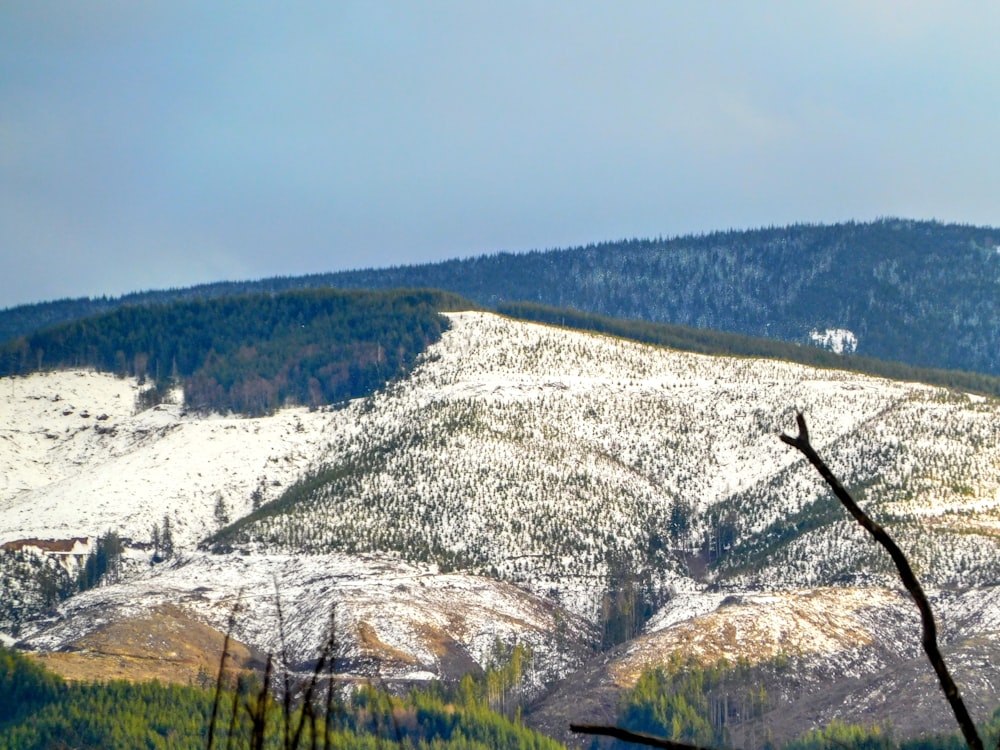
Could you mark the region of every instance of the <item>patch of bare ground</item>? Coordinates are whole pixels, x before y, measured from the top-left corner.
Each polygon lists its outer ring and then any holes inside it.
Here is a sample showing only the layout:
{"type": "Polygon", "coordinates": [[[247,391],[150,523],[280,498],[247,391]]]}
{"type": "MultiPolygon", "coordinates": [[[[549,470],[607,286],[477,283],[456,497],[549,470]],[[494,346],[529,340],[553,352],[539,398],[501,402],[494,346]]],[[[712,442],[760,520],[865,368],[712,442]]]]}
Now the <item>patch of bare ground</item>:
{"type": "MultiPolygon", "coordinates": [[[[459,679],[467,673],[481,673],[482,669],[467,651],[466,647],[443,629],[424,623],[413,623],[414,629],[427,648],[433,653],[437,660],[439,676],[445,679],[459,679]]],[[[453,618],[452,627],[456,627],[453,618]]]]}
{"type": "Polygon", "coordinates": [[[872,643],[874,636],[870,613],[874,608],[898,602],[902,597],[885,589],[842,589],[819,589],[771,594],[736,595],[726,600],[714,612],[682,622],[669,628],[643,635],[630,643],[629,648],[608,666],[608,675],[614,683],[623,688],[633,686],[644,669],[664,664],[675,651],[692,657],[709,666],[725,659],[732,663],[742,658],[756,664],[784,654],[831,654],[860,647],[872,643]]]}
{"type": "Polygon", "coordinates": [[[376,659],[380,662],[397,665],[415,666],[419,663],[414,656],[391,646],[380,639],[375,629],[369,622],[358,622],[357,629],[358,642],[367,657],[376,659]]]}
{"type": "MultiPolygon", "coordinates": [[[[180,608],[172,605],[163,605],[142,617],[114,623],[99,629],[70,644],[64,651],[45,653],[28,653],[28,657],[70,681],[94,681],[125,680],[137,682],[155,680],[166,683],[212,685],[215,681],[224,643],[224,634],[192,618],[180,608]]],[[[228,646],[227,674],[232,680],[237,674],[261,669],[261,657],[239,642],[231,640],[228,646]]]]}
{"type": "MultiPolygon", "coordinates": [[[[886,621],[897,619],[912,606],[901,593],[886,589],[857,589],[843,588],[737,594],[724,599],[717,610],[645,634],[597,657],[551,691],[526,713],[526,723],[574,747],[588,747],[593,738],[568,732],[570,722],[614,725],[623,693],[633,686],[644,669],[667,664],[673,654],[695,659],[708,667],[722,660],[760,664],[782,655],[817,663],[816,673],[809,684],[783,684],[781,675],[769,678],[766,689],[776,702],[781,695],[781,709],[743,726],[729,728],[743,742],[737,747],[758,747],[753,737],[763,738],[765,728],[787,740],[815,725],[820,698],[835,682],[846,698],[861,703],[853,694],[875,680],[872,675],[849,677],[837,673],[842,669],[859,672],[853,662],[873,655],[880,632],[887,632],[886,621]]],[[[887,715],[884,706],[856,714],[868,724],[887,715]]],[[[881,674],[881,669],[871,664],[871,672],[881,674]]],[[[840,715],[824,716],[826,722],[840,715]]]]}

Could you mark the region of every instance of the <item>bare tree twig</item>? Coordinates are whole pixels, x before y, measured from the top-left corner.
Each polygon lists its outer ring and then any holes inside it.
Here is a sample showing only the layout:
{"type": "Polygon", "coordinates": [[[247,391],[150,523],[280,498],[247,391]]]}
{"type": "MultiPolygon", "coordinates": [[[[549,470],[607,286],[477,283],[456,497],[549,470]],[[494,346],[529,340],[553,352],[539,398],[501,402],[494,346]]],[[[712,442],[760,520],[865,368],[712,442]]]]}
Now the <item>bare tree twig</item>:
{"type": "Polygon", "coordinates": [[[245,703],[246,709],[251,719],[252,733],[250,746],[251,750],[263,750],[265,738],[269,688],[272,676],[273,664],[273,654],[268,654],[265,667],[263,682],[254,704],[250,704],[249,699],[245,703]]]}
{"type": "Polygon", "coordinates": [[[666,750],[709,750],[700,746],[681,743],[644,733],[636,732],[613,726],[582,724],[570,724],[570,731],[581,734],[606,736],[625,741],[652,747],[662,748],[666,750]]]}
{"type": "Polygon", "coordinates": [[[903,584],[914,600],[920,612],[923,630],[922,641],[923,648],[936,673],[942,690],[950,705],[967,743],[972,750],[983,750],[983,744],[975,725],[947,668],[937,642],[937,626],[928,600],[905,555],[883,527],[872,520],[859,506],[816,452],[811,445],[804,417],[801,412],[797,414],[798,435],[794,437],[782,433],[779,439],[801,452],[818,471],[840,501],[861,526],[865,528],[881,546],[885,548],[895,564],[903,584]]]}
{"type": "Polygon", "coordinates": [[[335,604],[330,617],[329,631],[323,647],[306,688],[304,695],[301,701],[303,709],[293,734],[289,748],[295,749],[299,747],[305,723],[309,719],[312,729],[312,743],[316,744],[315,729],[316,725],[313,701],[313,696],[328,662],[332,664],[336,644],[335,625],[335,615],[336,609],[335,604]]]}
{"type": "Polygon", "coordinates": [[[235,625],[237,615],[239,611],[243,590],[239,590],[236,601],[230,614],[224,639],[215,688],[206,744],[207,750],[213,750],[215,729],[220,701],[223,687],[225,664],[226,660],[229,655],[229,645],[235,625]]]}

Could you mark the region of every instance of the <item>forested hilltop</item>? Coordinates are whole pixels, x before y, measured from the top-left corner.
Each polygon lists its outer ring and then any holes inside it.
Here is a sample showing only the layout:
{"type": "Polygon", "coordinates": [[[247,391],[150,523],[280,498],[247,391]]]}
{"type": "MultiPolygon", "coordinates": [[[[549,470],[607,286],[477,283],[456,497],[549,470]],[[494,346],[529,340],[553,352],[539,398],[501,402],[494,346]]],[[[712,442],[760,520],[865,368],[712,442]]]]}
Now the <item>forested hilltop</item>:
{"type": "Polygon", "coordinates": [[[525,301],[615,317],[687,325],[810,344],[812,331],[849,330],[856,339],[856,354],[920,366],[1000,374],[1000,229],[892,219],[866,223],[846,223],[828,226],[802,225],[664,239],[637,239],[522,254],[502,253],[430,264],[212,285],[131,295],[119,299],[71,300],[19,307],[0,312],[0,342],[45,326],[131,303],[146,303],[308,287],[367,288],[438,288],[455,292],[491,309],[504,302],[525,301]]]}
{"type": "Polygon", "coordinates": [[[437,312],[443,308],[467,307],[471,304],[447,294],[424,291],[366,292],[319,289],[270,294],[245,295],[150,305],[125,305],[106,313],[46,328],[0,346],[0,377],[49,369],[88,367],[153,383],[143,394],[147,405],[164,399],[172,387],[183,387],[186,407],[261,416],[289,403],[316,407],[360,396],[405,373],[422,350],[437,340],[448,323],[437,312]]]}

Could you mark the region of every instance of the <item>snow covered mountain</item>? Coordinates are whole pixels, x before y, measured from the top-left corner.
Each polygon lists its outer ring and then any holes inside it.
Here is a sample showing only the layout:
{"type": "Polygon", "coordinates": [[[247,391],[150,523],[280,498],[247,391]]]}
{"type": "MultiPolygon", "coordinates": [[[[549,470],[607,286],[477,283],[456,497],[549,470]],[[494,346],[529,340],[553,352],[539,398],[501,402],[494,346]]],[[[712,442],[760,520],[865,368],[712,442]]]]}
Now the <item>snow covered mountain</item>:
{"type": "MultiPolygon", "coordinates": [[[[5,630],[36,650],[121,659],[178,652],[175,639],[166,651],[135,641],[126,654],[108,649],[125,622],[142,630],[164,618],[222,629],[239,599],[235,636],[253,652],[275,652],[279,641],[276,602],[280,598],[292,665],[306,665],[320,647],[334,610],[339,664],[347,676],[379,675],[398,680],[452,677],[488,663],[496,643],[531,645],[535,688],[575,674],[538,715],[583,711],[579,694],[613,696],[646,666],[679,651],[756,659],[790,652],[800,659],[799,693],[781,705],[802,707],[801,726],[833,714],[805,708],[844,668],[860,689],[917,657],[909,602],[899,596],[888,561],[844,515],[813,470],[775,436],[805,411],[815,446],[854,494],[899,540],[944,613],[949,644],[971,647],[1000,630],[1000,547],[1000,402],[968,394],[773,361],[695,355],[476,313],[451,313],[451,327],[405,380],[338,410],[287,409],[263,418],[194,415],[177,404],[136,412],[137,383],[91,372],[60,372],[0,380],[0,543],[9,549],[60,548],[67,567],[80,550],[54,543],[117,531],[128,543],[118,581],[69,598],[39,619],[7,623],[5,630]],[[152,563],[152,526],[166,517],[173,529],[177,554],[168,562],[152,563]],[[617,619],[627,643],[586,667],[591,650],[617,619]],[[561,712],[556,707],[567,690],[579,697],[561,712]]],[[[983,711],[1000,703],[991,655],[972,689],[983,711]]],[[[29,600],[38,593],[16,582],[10,561],[3,570],[3,596],[29,600]]],[[[594,713],[608,712],[615,699],[595,698],[594,713]]],[[[852,704],[869,720],[876,711],[858,697],[852,704]]],[[[935,728],[950,729],[945,712],[935,728]]]]}
{"type": "Polygon", "coordinates": [[[843,478],[909,544],[932,584],[983,583],[998,578],[996,529],[1000,518],[1000,432],[996,402],[965,394],[770,361],[707,357],[663,350],[600,336],[511,322],[488,314],[453,315],[454,328],[409,379],[343,416],[352,424],[329,441],[322,468],[280,502],[265,507],[219,536],[230,545],[260,551],[397,551],[516,581],[542,594],[557,588],[559,599],[583,616],[594,617],[598,601],[580,599],[582,591],[593,595],[616,559],[632,572],[652,572],[664,593],[691,588],[693,555],[715,566],[707,577],[719,585],[743,589],[824,585],[846,578],[892,583],[895,577],[832,499],[816,473],[775,437],[803,409],[813,426],[816,444],[843,478]]]}

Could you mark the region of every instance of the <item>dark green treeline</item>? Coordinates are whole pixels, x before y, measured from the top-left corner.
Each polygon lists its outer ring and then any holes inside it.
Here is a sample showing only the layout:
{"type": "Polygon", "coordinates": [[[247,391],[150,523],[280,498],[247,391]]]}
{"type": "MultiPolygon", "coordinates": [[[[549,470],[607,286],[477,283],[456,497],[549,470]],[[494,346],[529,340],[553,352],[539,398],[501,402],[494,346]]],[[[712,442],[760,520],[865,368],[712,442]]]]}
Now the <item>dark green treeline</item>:
{"type": "Polygon", "coordinates": [[[153,383],[144,395],[146,407],[163,399],[172,387],[183,386],[186,406],[193,409],[262,415],[289,404],[316,407],[363,395],[404,374],[421,351],[439,339],[448,322],[437,311],[473,306],[452,295],[428,291],[348,292],[322,289],[199,300],[159,305],[122,307],[108,313],[41,330],[0,347],[0,377],[50,369],[88,367],[153,383]]]}

